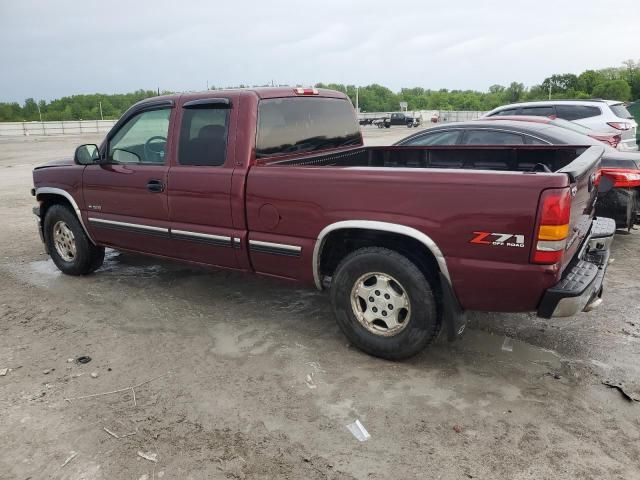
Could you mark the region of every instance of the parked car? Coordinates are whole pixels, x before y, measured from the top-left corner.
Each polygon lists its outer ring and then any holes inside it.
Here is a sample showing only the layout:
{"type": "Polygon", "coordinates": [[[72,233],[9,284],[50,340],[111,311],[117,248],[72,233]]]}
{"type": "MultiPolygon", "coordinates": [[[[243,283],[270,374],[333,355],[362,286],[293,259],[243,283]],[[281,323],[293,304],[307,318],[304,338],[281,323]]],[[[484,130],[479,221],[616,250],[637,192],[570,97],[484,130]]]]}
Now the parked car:
{"type": "MultiPolygon", "coordinates": [[[[416,133],[396,143],[395,145],[533,145],[539,144],[552,145],[603,145],[601,141],[566,128],[555,125],[547,119],[537,122],[506,120],[495,118],[483,118],[466,122],[450,123],[437,126],[416,133]]],[[[604,145],[605,150],[601,166],[605,175],[614,181],[614,188],[599,195],[596,211],[598,215],[613,218],[620,229],[631,229],[635,223],[640,223],[640,157],[640,152],[622,152],[604,145]]]]}
{"type": "Polygon", "coordinates": [[[35,214],[47,250],[57,267],[69,275],[85,275],[101,267],[106,247],[261,274],[330,290],[330,297],[339,326],[352,343],[370,354],[394,360],[415,354],[435,339],[444,326],[452,339],[464,330],[466,310],[535,311],[540,317],[567,316],[599,306],[615,225],[611,219],[594,219],[595,181],[604,147],[529,145],[514,147],[364,147],[356,116],[348,97],[337,91],[295,88],[266,88],[181,94],[146,99],[128,110],[99,145],[79,146],[73,159],[53,162],[34,169],[35,214]]]}
{"type": "Polygon", "coordinates": [[[512,116],[500,116],[484,117],[483,120],[502,120],[521,121],[548,124],[567,129],[581,134],[586,135],[610,146],[616,148],[621,140],[621,135],[616,133],[612,133],[596,132],[589,128],[574,122],[558,118],[537,116],[514,115],[512,116]]]}
{"type": "Polygon", "coordinates": [[[638,147],[636,138],[638,125],[623,103],[618,101],[604,100],[552,100],[548,101],[541,101],[520,103],[501,106],[487,113],[485,117],[523,115],[549,117],[555,117],[575,122],[598,132],[610,132],[621,135],[621,141],[616,148],[622,151],[637,151],[638,147]]]}

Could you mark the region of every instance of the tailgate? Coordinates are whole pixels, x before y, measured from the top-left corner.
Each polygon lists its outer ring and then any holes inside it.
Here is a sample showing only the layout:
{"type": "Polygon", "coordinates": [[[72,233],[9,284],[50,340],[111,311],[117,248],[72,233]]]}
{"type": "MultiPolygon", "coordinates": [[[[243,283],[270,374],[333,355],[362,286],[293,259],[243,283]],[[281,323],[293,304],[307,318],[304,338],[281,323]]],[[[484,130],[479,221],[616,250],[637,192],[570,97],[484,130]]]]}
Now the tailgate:
{"type": "Polygon", "coordinates": [[[572,260],[588,235],[595,212],[595,203],[597,196],[596,177],[604,151],[604,147],[591,146],[575,160],[562,169],[558,170],[558,173],[564,173],[569,177],[571,197],[571,212],[568,239],[565,254],[563,258],[563,270],[572,260]]]}

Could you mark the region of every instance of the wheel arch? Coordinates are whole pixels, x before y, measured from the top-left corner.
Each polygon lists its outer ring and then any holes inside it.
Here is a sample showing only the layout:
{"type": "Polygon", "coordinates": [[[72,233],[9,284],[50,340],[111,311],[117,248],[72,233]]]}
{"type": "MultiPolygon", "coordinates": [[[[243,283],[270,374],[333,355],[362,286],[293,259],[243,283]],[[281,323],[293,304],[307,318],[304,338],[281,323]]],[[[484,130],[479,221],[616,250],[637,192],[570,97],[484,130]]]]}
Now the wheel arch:
{"type": "MultiPolygon", "coordinates": [[[[319,234],[314,247],[313,256],[313,274],[315,285],[319,290],[323,290],[322,279],[322,265],[324,248],[335,236],[341,232],[353,231],[361,230],[381,234],[390,234],[401,238],[403,237],[408,238],[424,247],[433,259],[440,273],[448,282],[451,286],[451,280],[444,255],[434,240],[424,233],[414,228],[399,224],[385,222],[364,220],[347,220],[333,223],[325,227],[319,234]]],[[[439,272],[432,272],[436,274],[439,272]]]]}
{"type": "Polygon", "coordinates": [[[50,206],[57,204],[66,205],[75,214],[89,240],[92,244],[96,245],[87,228],[83,220],[80,208],[71,194],[63,189],[51,187],[41,187],[36,189],[35,195],[41,206],[40,217],[41,227],[44,227],[44,219],[47,211],[50,206]]]}

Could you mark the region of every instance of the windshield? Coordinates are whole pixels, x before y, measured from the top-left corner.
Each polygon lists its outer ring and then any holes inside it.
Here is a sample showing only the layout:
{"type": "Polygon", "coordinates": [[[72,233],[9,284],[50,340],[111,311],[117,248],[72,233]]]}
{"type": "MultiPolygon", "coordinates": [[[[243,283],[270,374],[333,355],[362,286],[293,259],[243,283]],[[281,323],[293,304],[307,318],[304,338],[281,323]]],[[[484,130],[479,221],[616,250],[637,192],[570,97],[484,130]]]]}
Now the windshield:
{"type": "Polygon", "coordinates": [[[626,107],[625,108],[624,104],[620,103],[621,104],[616,104],[610,105],[610,108],[616,116],[620,118],[629,119],[633,118],[633,117],[626,107]]]}
{"type": "Polygon", "coordinates": [[[589,135],[592,131],[591,129],[570,121],[558,118],[557,118],[550,121],[551,124],[579,133],[586,135],[589,135]]]}
{"type": "Polygon", "coordinates": [[[336,148],[361,144],[362,139],[358,123],[351,103],[347,99],[296,97],[261,100],[258,110],[259,117],[256,151],[257,158],[336,148]]]}

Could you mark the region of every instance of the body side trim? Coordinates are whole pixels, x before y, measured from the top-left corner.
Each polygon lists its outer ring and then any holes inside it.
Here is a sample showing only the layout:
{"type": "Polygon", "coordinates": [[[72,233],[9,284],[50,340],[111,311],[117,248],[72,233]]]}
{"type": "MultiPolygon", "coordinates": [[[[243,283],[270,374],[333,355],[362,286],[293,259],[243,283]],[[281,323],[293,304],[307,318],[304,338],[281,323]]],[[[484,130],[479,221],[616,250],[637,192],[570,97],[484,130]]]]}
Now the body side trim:
{"type": "Polygon", "coordinates": [[[149,226],[148,225],[136,224],[111,220],[102,219],[93,217],[89,217],[89,222],[119,227],[125,228],[129,228],[139,230],[145,230],[164,233],[170,233],[168,228],[149,226]]]}
{"type": "Polygon", "coordinates": [[[435,242],[430,237],[416,229],[403,225],[385,222],[365,220],[348,220],[334,223],[327,226],[320,232],[316,241],[313,254],[313,275],[316,287],[320,290],[323,289],[319,271],[321,252],[325,240],[328,234],[334,231],[344,229],[362,229],[375,230],[395,233],[413,238],[424,244],[434,256],[443,275],[451,285],[451,280],[444,255],[435,242]]]}
{"type": "Polygon", "coordinates": [[[35,194],[36,198],[41,194],[50,194],[59,195],[65,198],[69,201],[72,206],[79,221],[85,233],[91,242],[92,244],[96,245],[96,243],[91,236],[84,222],[82,217],[80,208],[71,194],[64,190],[59,188],[49,187],[40,187],[36,189],[35,194]]]}
{"type": "Polygon", "coordinates": [[[249,249],[255,252],[266,253],[278,255],[292,256],[296,257],[300,256],[302,250],[301,246],[277,243],[254,240],[249,240],[249,249]]]}

